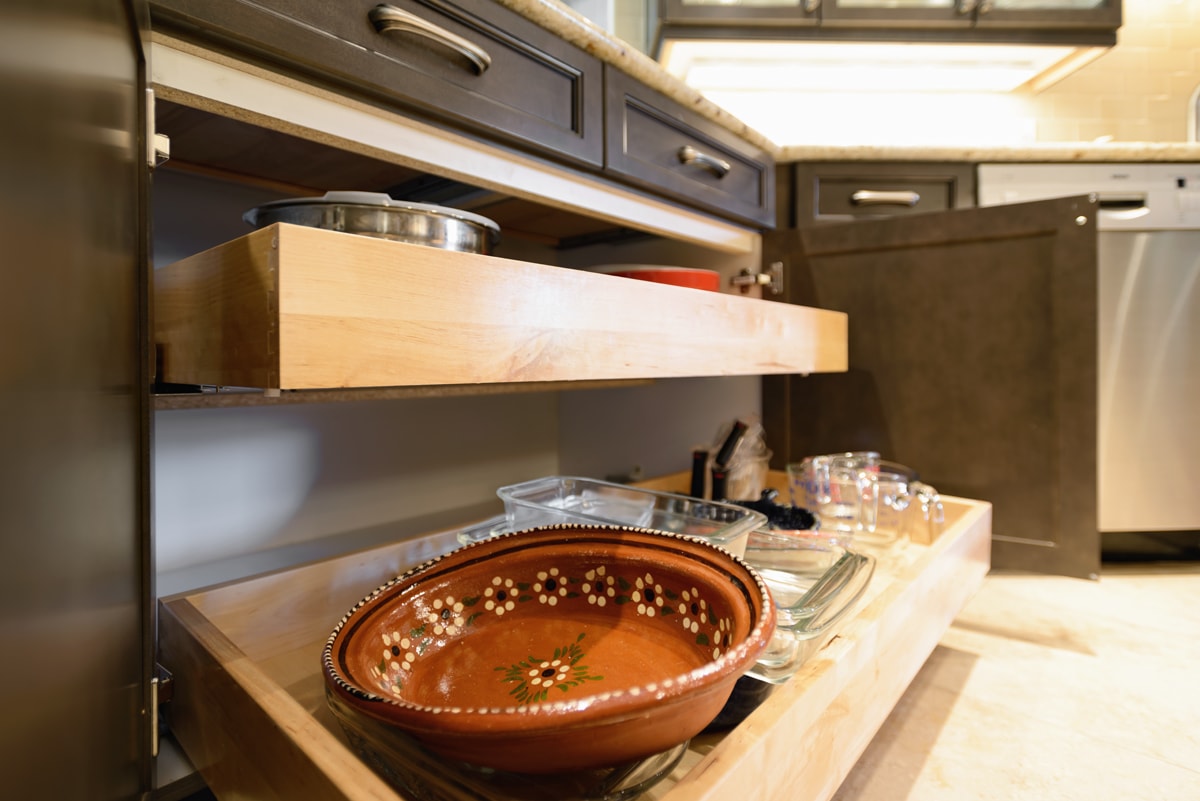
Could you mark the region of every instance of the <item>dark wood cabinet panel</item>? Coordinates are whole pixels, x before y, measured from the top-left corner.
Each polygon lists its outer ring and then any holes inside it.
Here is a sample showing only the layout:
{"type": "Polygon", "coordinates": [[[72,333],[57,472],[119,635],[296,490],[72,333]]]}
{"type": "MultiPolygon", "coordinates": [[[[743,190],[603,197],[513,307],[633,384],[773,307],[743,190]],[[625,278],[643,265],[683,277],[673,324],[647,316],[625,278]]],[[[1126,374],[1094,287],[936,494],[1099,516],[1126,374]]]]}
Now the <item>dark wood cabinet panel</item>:
{"type": "Polygon", "coordinates": [[[319,0],[151,0],[153,22],[157,28],[188,33],[195,38],[245,51],[303,73],[454,124],[587,165],[600,166],[603,154],[602,105],[602,64],[598,59],[501,6],[484,0],[394,0],[385,6],[374,0],[350,0],[333,4],[319,0]],[[404,30],[381,32],[378,7],[417,23],[400,23],[404,30]]]}
{"type": "Polygon", "coordinates": [[[605,68],[605,170],[637,185],[665,196],[673,196],[731,218],[773,228],[775,220],[774,167],[772,156],[615,68],[605,68]]]}
{"type": "Polygon", "coordinates": [[[1061,0],[1049,0],[1041,4],[1009,0],[989,0],[978,4],[975,25],[982,29],[1004,27],[1019,29],[1030,27],[1049,30],[1068,29],[1116,31],[1122,23],[1122,0],[1099,0],[1092,9],[1061,0]]]}
{"type": "Polygon", "coordinates": [[[745,21],[755,24],[781,24],[791,26],[815,26],[820,18],[820,3],[815,0],[798,0],[790,3],[772,2],[730,3],[722,2],[687,0],[659,0],[659,12],[663,24],[668,26],[674,23],[695,24],[727,24],[745,21]]]}
{"type": "Polygon", "coordinates": [[[919,162],[897,163],[847,162],[805,162],[788,166],[794,186],[792,224],[801,227],[818,222],[842,221],[903,215],[975,207],[975,184],[974,165],[963,162],[919,162]]]}
{"type": "Polygon", "coordinates": [[[1116,44],[1116,33],[1122,22],[1122,0],[1099,0],[1093,8],[1059,0],[1033,3],[1022,0],[946,0],[942,3],[900,4],[884,0],[874,4],[828,0],[812,3],[800,0],[789,4],[748,0],[728,2],[690,2],[686,0],[663,0],[659,4],[658,46],[672,39],[729,39],[780,38],[786,32],[786,38],[830,41],[856,39],[902,42],[912,41],[969,42],[981,41],[1054,42],[1066,44],[1108,46],[1116,44]]]}
{"type": "Polygon", "coordinates": [[[892,2],[881,2],[873,6],[861,3],[844,3],[837,0],[823,0],[821,7],[822,24],[833,27],[842,26],[862,27],[867,26],[889,26],[899,28],[919,27],[924,28],[969,28],[974,22],[973,0],[948,0],[940,4],[925,3],[902,6],[892,2]]]}
{"type": "Polygon", "coordinates": [[[763,420],[778,467],[811,454],[870,449],[914,468],[941,492],[993,502],[993,566],[1086,576],[1098,574],[1100,555],[1096,497],[1097,309],[1095,204],[1084,197],[812,227],[768,234],[763,260],[786,263],[787,301],[849,313],[849,372],[842,374],[764,378],[763,420]]]}

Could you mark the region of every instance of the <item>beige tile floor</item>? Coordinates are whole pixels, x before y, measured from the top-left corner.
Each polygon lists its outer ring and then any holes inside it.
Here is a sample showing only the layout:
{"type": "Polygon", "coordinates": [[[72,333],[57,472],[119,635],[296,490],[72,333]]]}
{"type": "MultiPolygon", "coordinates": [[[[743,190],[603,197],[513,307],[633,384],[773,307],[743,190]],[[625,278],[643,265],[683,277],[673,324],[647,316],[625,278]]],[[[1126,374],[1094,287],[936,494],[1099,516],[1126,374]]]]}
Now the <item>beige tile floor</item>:
{"type": "Polygon", "coordinates": [[[1200,563],[1162,563],[1155,565],[1106,565],[1099,581],[994,572],[950,628],[834,798],[843,801],[1200,801],[1200,563]]]}

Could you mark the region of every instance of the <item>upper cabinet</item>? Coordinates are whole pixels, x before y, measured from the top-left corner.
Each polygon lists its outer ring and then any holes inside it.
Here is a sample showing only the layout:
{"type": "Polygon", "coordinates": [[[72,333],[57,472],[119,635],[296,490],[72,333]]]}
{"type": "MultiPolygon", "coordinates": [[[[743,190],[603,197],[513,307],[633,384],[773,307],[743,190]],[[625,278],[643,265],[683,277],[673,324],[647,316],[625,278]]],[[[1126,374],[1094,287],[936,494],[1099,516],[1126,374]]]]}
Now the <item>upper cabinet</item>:
{"type": "Polygon", "coordinates": [[[1120,0],[662,0],[660,42],[682,36],[681,30],[689,30],[688,38],[716,39],[728,35],[746,35],[747,29],[770,28],[808,39],[842,40],[869,32],[876,38],[927,40],[958,36],[963,41],[973,41],[1007,31],[1015,41],[1034,41],[1050,35],[1061,37],[1071,32],[1090,43],[1104,44],[1095,37],[1114,37],[1122,18],[1120,0]],[[728,34],[717,33],[720,27],[728,28],[728,34]]]}
{"type": "Polygon", "coordinates": [[[681,24],[698,25],[762,25],[815,26],[820,18],[820,0],[736,0],[732,3],[721,0],[661,0],[658,8],[663,25],[681,24]]]}
{"type": "Polygon", "coordinates": [[[1121,0],[820,0],[820,16],[824,25],[873,25],[975,27],[1004,26],[1098,29],[1115,30],[1121,23],[1121,0]]]}

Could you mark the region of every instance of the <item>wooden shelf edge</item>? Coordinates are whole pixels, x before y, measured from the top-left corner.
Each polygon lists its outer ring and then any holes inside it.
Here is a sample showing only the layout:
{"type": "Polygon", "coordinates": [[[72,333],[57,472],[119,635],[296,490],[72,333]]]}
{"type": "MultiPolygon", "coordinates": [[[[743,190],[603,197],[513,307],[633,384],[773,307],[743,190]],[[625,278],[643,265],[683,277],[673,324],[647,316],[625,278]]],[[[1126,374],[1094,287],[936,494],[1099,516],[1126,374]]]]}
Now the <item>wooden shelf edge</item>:
{"type": "Polygon", "coordinates": [[[298,390],[651,379],[655,378],[846,371],[848,318],[843,313],[493,257],[462,253],[278,223],[156,271],[156,340],[163,354],[160,380],[172,383],[298,390]]]}
{"type": "Polygon", "coordinates": [[[597,389],[648,385],[654,383],[653,379],[606,381],[574,381],[392,387],[349,389],[287,390],[276,393],[257,390],[220,390],[185,393],[164,393],[153,396],[155,410],[175,410],[209,408],[225,408],[327,403],[381,401],[460,397],[597,389]]]}

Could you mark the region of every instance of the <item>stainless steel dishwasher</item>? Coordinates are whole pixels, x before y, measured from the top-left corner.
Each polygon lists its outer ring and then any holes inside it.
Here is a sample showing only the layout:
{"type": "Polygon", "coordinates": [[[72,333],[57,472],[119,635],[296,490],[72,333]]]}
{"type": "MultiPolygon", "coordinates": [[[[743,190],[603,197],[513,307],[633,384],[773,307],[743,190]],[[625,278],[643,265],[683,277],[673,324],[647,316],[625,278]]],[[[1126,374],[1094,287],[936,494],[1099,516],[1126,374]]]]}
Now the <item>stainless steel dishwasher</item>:
{"type": "Polygon", "coordinates": [[[1095,193],[1100,201],[1098,256],[1098,519],[1104,547],[1111,552],[1128,549],[1195,556],[1200,539],[1200,291],[1200,164],[984,164],[978,168],[977,189],[980,206],[1095,193]]]}

